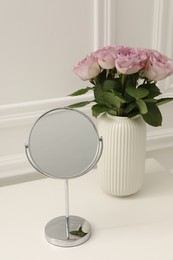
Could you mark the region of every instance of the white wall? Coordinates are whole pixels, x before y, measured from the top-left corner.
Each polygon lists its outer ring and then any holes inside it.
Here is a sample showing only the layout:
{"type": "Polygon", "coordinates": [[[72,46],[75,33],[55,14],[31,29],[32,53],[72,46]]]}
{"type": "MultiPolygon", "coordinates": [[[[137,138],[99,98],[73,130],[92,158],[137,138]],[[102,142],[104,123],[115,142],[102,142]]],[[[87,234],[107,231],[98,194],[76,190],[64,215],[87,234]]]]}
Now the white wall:
{"type": "MultiPolygon", "coordinates": [[[[0,0],[0,31],[1,35],[0,48],[0,87],[1,91],[0,100],[0,177],[9,176],[30,171],[30,167],[26,160],[24,152],[24,143],[27,142],[27,137],[32,124],[39,115],[46,110],[56,107],[66,105],[73,102],[67,95],[80,87],[89,84],[86,82],[82,82],[72,71],[73,66],[87,54],[96,49],[108,44],[117,44],[142,47],[153,48],[163,52],[168,56],[173,58],[173,34],[172,30],[173,22],[173,0],[89,0],[85,1],[77,0],[0,0]]],[[[148,143],[150,148],[173,145],[173,122],[171,112],[173,105],[169,104],[162,108],[164,119],[163,127],[159,128],[148,128],[148,143]]],[[[173,96],[173,79],[172,77],[160,84],[162,89],[168,89],[169,95],[173,96]]]]}
{"type": "Polygon", "coordinates": [[[0,64],[1,75],[0,80],[0,85],[3,90],[3,96],[0,97],[0,105],[8,104],[61,97],[67,95],[79,82],[72,72],[73,65],[77,62],[79,58],[89,52],[93,47],[93,0],[82,1],[76,0],[0,0],[0,29],[1,33],[0,50],[0,55],[1,59],[0,64]]]}

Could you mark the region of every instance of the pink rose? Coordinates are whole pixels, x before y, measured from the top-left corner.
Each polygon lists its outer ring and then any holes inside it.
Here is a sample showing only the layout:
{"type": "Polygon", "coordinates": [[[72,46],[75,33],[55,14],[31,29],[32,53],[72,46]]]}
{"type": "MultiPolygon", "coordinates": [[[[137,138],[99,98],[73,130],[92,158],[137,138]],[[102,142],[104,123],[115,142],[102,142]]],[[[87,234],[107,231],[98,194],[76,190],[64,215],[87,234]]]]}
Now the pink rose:
{"type": "Polygon", "coordinates": [[[110,46],[103,48],[96,51],[91,54],[98,60],[98,64],[102,67],[100,68],[107,69],[111,69],[115,67],[115,60],[113,56],[114,52],[115,52],[115,48],[113,46],[110,46]]]}
{"type": "Polygon", "coordinates": [[[95,58],[91,55],[92,56],[88,56],[80,62],[75,66],[73,71],[83,80],[88,80],[94,78],[99,74],[101,70],[96,58],[95,58]]]}
{"type": "Polygon", "coordinates": [[[150,80],[158,81],[164,79],[168,76],[172,75],[173,73],[173,63],[164,55],[154,50],[150,50],[150,56],[145,68],[144,71],[145,76],[150,80]]]}
{"type": "Polygon", "coordinates": [[[144,68],[145,65],[148,59],[148,50],[146,49],[135,48],[125,47],[121,47],[118,51],[115,58],[115,65],[117,69],[120,73],[127,74],[129,75],[137,72],[143,68],[144,68]]]}

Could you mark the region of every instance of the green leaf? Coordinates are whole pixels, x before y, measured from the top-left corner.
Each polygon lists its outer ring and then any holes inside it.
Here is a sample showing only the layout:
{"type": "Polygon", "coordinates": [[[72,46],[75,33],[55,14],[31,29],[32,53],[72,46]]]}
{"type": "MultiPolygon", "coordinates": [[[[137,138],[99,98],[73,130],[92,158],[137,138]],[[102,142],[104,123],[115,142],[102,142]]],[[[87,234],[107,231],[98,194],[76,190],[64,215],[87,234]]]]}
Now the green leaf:
{"type": "Polygon", "coordinates": [[[137,99],[136,102],[138,106],[139,110],[141,114],[146,114],[148,111],[146,103],[141,99],[137,99]]]}
{"type": "Polygon", "coordinates": [[[149,83],[151,84],[147,83],[149,84],[144,84],[139,86],[140,89],[141,87],[146,89],[150,92],[149,93],[147,97],[148,98],[153,98],[161,94],[160,89],[157,87],[155,83],[149,83]]]}
{"type": "Polygon", "coordinates": [[[108,111],[108,113],[114,116],[117,116],[117,112],[114,110],[112,109],[108,111]]]}
{"type": "Polygon", "coordinates": [[[88,92],[88,91],[94,89],[91,87],[88,87],[81,89],[69,95],[70,96],[75,96],[82,95],[88,92]]]}
{"type": "Polygon", "coordinates": [[[127,103],[131,103],[135,101],[135,98],[131,96],[125,91],[124,96],[127,101],[127,103]]]}
{"type": "Polygon", "coordinates": [[[161,126],[162,122],[162,116],[158,107],[157,106],[157,105],[150,103],[148,103],[147,106],[148,111],[147,113],[142,115],[142,116],[146,123],[152,126],[158,127],[156,126],[161,126]]]}
{"type": "Polygon", "coordinates": [[[121,93],[122,89],[122,83],[120,78],[114,78],[115,86],[115,90],[121,93]]]}
{"type": "Polygon", "coordinates": [[[106,69],[102,69],[104,70],[100,73],[98,75],[95,79],[96,82],[102,84],[105,80],[107,72],[107,70],[106,69]]]}
{"type": "Polygon", "coordinates": [[[107,112],[111,109],[103,105],[97,104],[96,104],[92,106],[92,114],[95,118],[96,117],[102,113],[107,112]]]}
{"type": "Polygon", "coordinates": [[[139,114],[139,111],[137,110],[132,110],[128,115],[129,118],[131,118],[139,114]]]}
{"type": "Polygon", "coordinates": [[[136,84],[139,78],[139,74],[137,71],[137,73],[129,75],[126,75],[126,86],[132,85],[130,86],[136,86],[136,84]]]}
{"type": "Polygon", "coordinates": [[[70,231],[70,234],[73,235],[78,236],[78,231],[70,231]]]}
{"type": "Polygon", "coordinates": [[[122,103],[126,103],[126,101],[118,92],[114,93],[108,92],[104,92],[103,95],[104,100],[108,103],[112,105],[116,105],[118,100],[120,102],[122,103]]]}
{"type": "Polygon", "coordinates": [[[103,105],[107,105],[103,97],[103,91],[100,85],[97,85],[94,89],[94,95],[96,102],[97,103],[103,105]]]}
{"type": "Polygon", "coordinates": [[[137,88],[130,86],[129,85],[126,89],[126,91],[128,94],[136,99],[138,99],[142,98],[147,97],[147,96],[149,93],[148,89],[140,87],[141,88],[137,88]]]}
{"type": "Polygon", "coordinates": [[[124,110],[125,114],[127,114],[131,112],[136,106],[136,103],[134,102],[130,103],[129,103],[124,110]]]}
{"type": "Polygon", "coordinates": [[[156,104],[157,102],[157,100],[152,98],[147,98],[143,100],[147,103],[152,103],[156,104]]]}
{"type": "Polygon", "coordinates": [[[127,103],[126,99],[121,95],[122,94],[116,91],[114,91],[115,98],[122,103],[127,103]]]}
{"type": "Polygon", "coordinates": [[[77,103],[67,106],[70,108],[77,108],[82,107],[91,103],[91,102],[95,102],[93,101],[85,101],[77,103]]]}
{"type": "Polygon", "coordinates": [[[73,230],[75,231],[70,231],[70,234],[81,237],[83,237],[88,233],[83,232],[81,226],[77,231],[73,230]]]}
{"type": "MultiPolygon", "coordinates": [[[[115,80],[115,76],[117,72],[117,69],[115,67],[111,69],[109,69],[109,73],[107,75],[107,79],[111,79],[115,80]]],[[[116,77],[116,79],[117,79],[117,78],[116,77]]]]}
{"type": "Polygon", "coordinates": [[[110,91],[114,89],[115,89],[116,85],[115,81],[113,80],[105,80],[103,84],[103,91],[110,91]]]}
{"type": "Polygon", "coordinates": [[[115,78],[113,79],[108,79],[103,82],[103,91],[111,91],[115,90],[116,91],[121,92],[122,87],[121,80],[119,78],[115,78]]]}
{"type": "Polygon", "coordinates": [[[169,102],[173,101],[173,98],[162,98],[157,100],[157,104],[158,106],[164,104],[165,104],[169,102]]]}

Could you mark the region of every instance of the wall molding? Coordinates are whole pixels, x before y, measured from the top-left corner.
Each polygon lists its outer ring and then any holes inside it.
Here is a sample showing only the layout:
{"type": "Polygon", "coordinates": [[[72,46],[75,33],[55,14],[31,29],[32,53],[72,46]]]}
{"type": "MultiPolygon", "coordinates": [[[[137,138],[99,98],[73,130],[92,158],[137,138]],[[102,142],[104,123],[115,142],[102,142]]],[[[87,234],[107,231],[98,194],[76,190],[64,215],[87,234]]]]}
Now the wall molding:
{"type": "Polygon", "coordinates": [[[164,149],[168,148],[173,147],[173,128],[169,128],[167,129],[160,129],[151,131],[147,133],[147,152],[155,151],[157,150],[164,149]]]}
{"type": "Polygon", "coordinates": [[[29,174],[33,172],[34,171],[32,167],[29,164],[24,153],[20,153],[22,154],[16,154],[5,156],[0,157],[0,178],[7,178],[16,176],[29,174]]]}
{"type": "Polygon", "coordinates": [[[153,21],[152,44],[152,48],[156,49],[163,52],[167,55],[171,57],[173,53],[172,47],[173,39],[173,33],[172,29],[173,19],[172,15],[173,5],[172,0],[166,0],[168,1],[160,0],[154,0],[154,6],[153,21]]]}
{"type": "MultiPolygon", "coordinates": [[[[19,177],[23,176],[32,175],[36,172],[35,171],[31,166],[27,160],[25,153],[19,153],[21,154],[16,154],[5,156],[0,157],[0,179],[12,178],[15,176],[19,176],[19,177]]],[[[164,129],[154,130],[147,133],[147,156],[149,156],[151,152],[158,150],[164,149],[168,148],[173,147],[173,128],[168,128],[170,129],[164,129]]]]}
{"type": "Polygon", "coordinates": [[[164,6],[165,1],[163,0],[155,0],[154,3],[153,18],[152,43],[152,48],[158,50],[162,51],[163,40],[162,42],[163,30],[163,24],[165,13],[165,8],[164,10],[165,4],[164,6]]]}
{"type": "Polygon", "coordinates": [[[94,0],[94,33],[93,37],[94,41],[94,50],[96,50],[103,47],[106,43],[106,12],[107,8],[105,8],[107,4],[107,0],[94,0]]]}
{"type": "Polygon", "coordinates": [[[93,37],[94,41],[94,50],[96,50],[103,47],[107,45],[115,44],[116,32],[116,13],[117,7],[116,9],[117,2],[114,0],[94,0],[94,33],[93,37]]]}
{"type": "MultiPolygon", "coordinates": [[[[35,174],[35,171],[31,166],[27,160],[25,153],[20,153],[22,154],[15,154],[7,156],[4,156],[0,158],[0,179],[3,178],[13,178],[14,176],[18,176],[33,175],[34,172],[35,174]]],[[[173,128],[169,128],[171,129],[163,129],[151,131],[147,134],[147,156],[151,154],[150,153],[154,151],[168,148],[173,147],[173,128]]]]}
{"type": "MultiPolygon", "coordinates": [[[[0,128],[5,127],[9,127],[21,125],[26,125],[30,124],[46,111],[56,108],[61,107],[65,107],[71,104],[84,101],[85,100],[90,100],[94,99],[92,94],[88,94],[84,96],[72,97],[67,97],[51,99],[33,101],[29,102],[12,104],[2,105],[0,107],[1,116],[0,117],[0,128]]],[[[88,106],[83,108],[83,110],[87,110],[88,106]]]]}
{"type": "MultiPolygon", "coordinates": [[[[172,47],[173,43],[173,32],[172,28],[173,20],[172,12],[173,8],[173,1],[171,0],[163,1],[165,0],[154,0],[153,22],[152,37],[152,48],[162,52],[163,53],[169,57],[173,58],[173,51],[172,47]]],[[[173,77],[170,77],[164,80],[164,90],[168,89],[173,86],[173,77]]]]}

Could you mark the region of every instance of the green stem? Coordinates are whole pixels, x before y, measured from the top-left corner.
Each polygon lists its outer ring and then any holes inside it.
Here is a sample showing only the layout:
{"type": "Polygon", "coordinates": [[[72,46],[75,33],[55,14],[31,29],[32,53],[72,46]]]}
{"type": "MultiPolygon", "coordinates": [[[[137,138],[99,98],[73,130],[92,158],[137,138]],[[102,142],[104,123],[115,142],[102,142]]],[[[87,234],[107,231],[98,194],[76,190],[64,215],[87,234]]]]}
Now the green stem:
{"type": "MultiPolygon", "coordinates": [[[[124,74],[122,74],[121,82],[122,84],[122,91],[121,91],[123,98],[124,96],[125,91],[126,79],[126,75],[124,74]]],[[[123,103],[120,103],[120,106],[118,110],[118,114],[119,116],[123,116],[123,103]]]]}
{"type": "Polygon", "coordinates": [[[109,71],[111,70],[107,69],[106,72],[106,80],[108,76],[109,75],[109,71]]]}
{"type": "Polygon", "coordinates": [[[119,108],[118,112],[118,116],[123,116],[123,109],[121,108],[119,108]]]}
{"type": "Polygon", "coordinates": [[[126,75],[124,74],[122,74],[121,82],[122,84],[122,96],[124,96],[125,89],[126,81],[126,75]]]}

